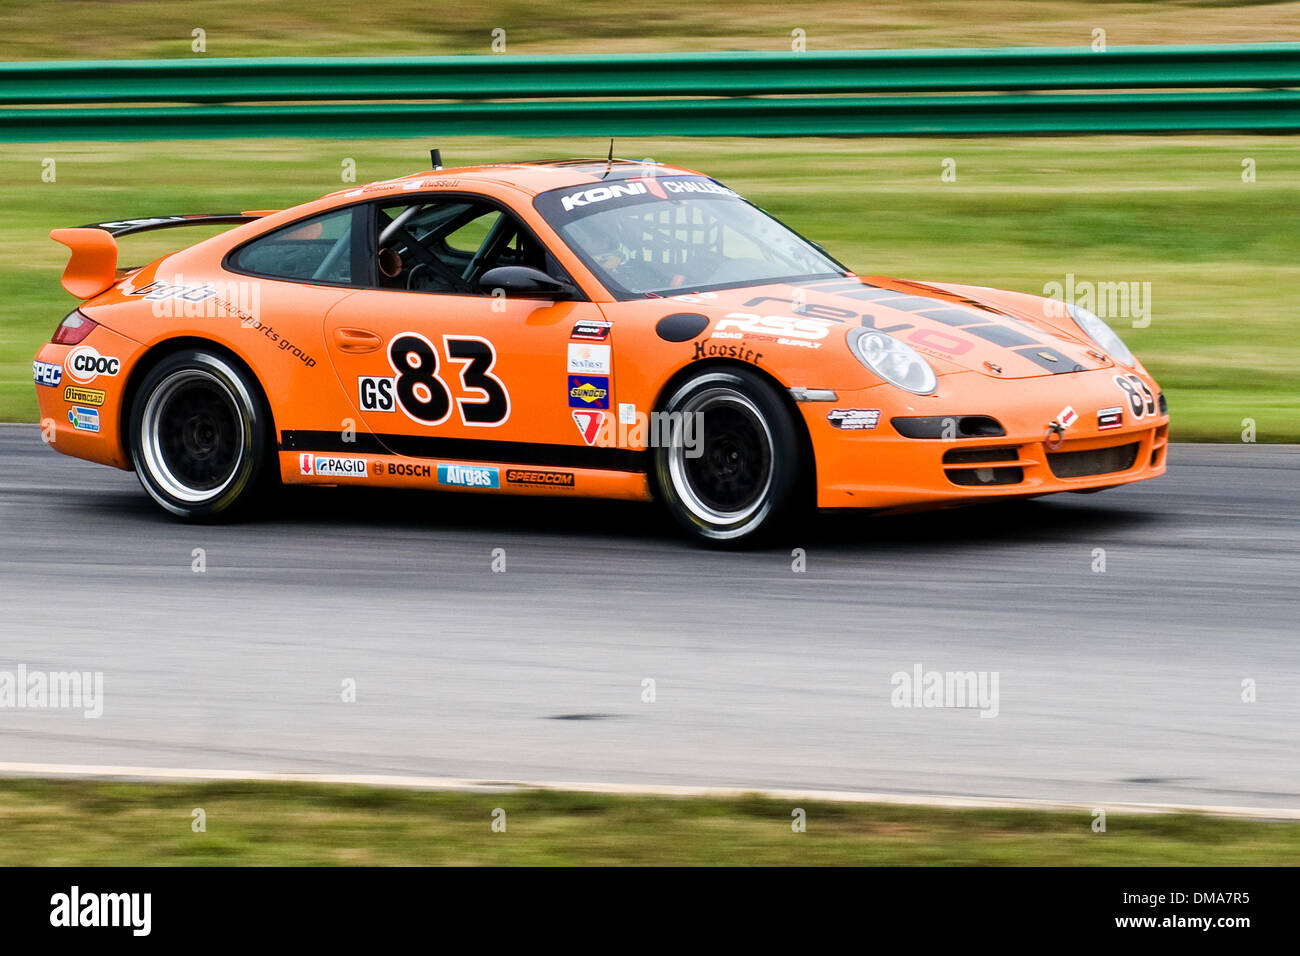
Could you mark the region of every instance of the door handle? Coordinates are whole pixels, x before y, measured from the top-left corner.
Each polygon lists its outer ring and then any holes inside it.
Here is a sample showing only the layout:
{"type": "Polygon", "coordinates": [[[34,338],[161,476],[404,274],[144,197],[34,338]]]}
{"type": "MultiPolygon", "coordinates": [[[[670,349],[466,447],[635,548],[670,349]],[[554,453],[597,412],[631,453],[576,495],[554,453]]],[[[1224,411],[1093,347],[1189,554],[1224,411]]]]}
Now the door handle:
{"type": "Polygon", "coordinates": [[[333,333],[333,337],[335,345],[339,351],[351,354],[364,354],[378,350],[382,345],[382,339],[374,333],[366,330],[353,328],[336,328],[333,333]]]}

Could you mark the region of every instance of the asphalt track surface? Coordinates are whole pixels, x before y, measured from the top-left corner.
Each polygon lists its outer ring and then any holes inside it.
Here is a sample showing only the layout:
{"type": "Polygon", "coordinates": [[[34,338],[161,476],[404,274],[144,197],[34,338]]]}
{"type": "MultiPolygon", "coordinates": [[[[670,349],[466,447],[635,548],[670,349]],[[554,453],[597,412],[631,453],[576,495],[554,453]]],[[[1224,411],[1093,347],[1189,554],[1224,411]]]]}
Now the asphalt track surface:
{"type": "Polygon", "coordinates": [[[187,527],[158,512],[130,474],[66,458],[44,446],[33,426],[0,426],[0,669],[103,671],[104,716],[88,720],[79,711],[0,709],[0,761],[637,784],[841,790],[1080,802],[1300,808],[1300,517],[1297,446],[1174,446],[1165,478],[1110,492],[893,518],[819,519],[783,548],[740,554],[702,550],[685,541],[653,506],[314,489],[285,494],[272,517],[236,526],[187,527]],[[892,676],[923,670],[998,672],[998,716],[984,719],[976,709],[892,707],[892,676]],[[807,572],[792,572],[791,547],[806,549],[807,572]],[[206,572],[193,572],[193,549],[205,549],[206,572]],[[493,549],[504,549],[506,572],[492,572],[493,549]],[[1255,681],[1256,702],[1242,702],[1242,681],[1255,681]],[[343,681],[356,681],[356,702],[342,701],[343,681]],[[642,701],[644,679],[654,680],[654,702],[642,701]],[[1106,571],[1094,572],[1097,548],[1104,549],[1106,571]]]}

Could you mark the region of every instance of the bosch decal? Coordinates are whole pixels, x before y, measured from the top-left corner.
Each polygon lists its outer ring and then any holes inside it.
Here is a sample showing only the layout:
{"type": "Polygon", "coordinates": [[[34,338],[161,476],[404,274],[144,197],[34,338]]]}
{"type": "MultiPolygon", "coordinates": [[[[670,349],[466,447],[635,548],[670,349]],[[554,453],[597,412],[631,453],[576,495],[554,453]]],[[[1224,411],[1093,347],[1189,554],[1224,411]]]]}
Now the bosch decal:
{"type": "Polygon", "coordinates": [[[386,471],[389,476],[413,477],[426,478],[431,477],[431,466],[406,463],[391,463],[387,464],[386,471]]]}

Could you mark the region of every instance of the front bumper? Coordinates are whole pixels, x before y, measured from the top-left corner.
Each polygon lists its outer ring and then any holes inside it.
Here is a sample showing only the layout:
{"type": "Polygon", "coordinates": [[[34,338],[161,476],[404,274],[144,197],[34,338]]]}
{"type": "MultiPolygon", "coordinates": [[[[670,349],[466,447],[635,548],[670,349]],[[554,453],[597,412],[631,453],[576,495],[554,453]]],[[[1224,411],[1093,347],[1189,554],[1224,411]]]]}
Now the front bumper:
{"type": "MultiPolygon", "coordinates": [[[[819,508],[900,508],[931,507],[976,500],[1034,496],[1066,491],[1091,491],[1155,477],[1165,473],[1169,415],[1158,410],[1136,419],[1125,405],[1122,425],[1103,429],[1100,411],[1122,405],[1123,394],[1114,383],[1114,370],[1046,378],[989,383],[978,378],[970,396],[952,380],[942,390],[946,395],[924,397],[902,396],[888,385],[837,394],[835,403],[807,402],[798,405],[807,423],[816,458],[819,508]],[[1001,424],[1006,434],[968,437],[908,438],[890,423],[894,417],[960,417],[989,416],[1001,424]],[[830,416],[835,409],[880,410],[876,428],[850,431],[832,426],[830,416]],[[1049,435],[1049,427],[1066,408],[1073,408],[1079,417],[1061,434],[1049,435]]],[[[1154,394],[1157,386],[1144,375],[1154,394]]]]}

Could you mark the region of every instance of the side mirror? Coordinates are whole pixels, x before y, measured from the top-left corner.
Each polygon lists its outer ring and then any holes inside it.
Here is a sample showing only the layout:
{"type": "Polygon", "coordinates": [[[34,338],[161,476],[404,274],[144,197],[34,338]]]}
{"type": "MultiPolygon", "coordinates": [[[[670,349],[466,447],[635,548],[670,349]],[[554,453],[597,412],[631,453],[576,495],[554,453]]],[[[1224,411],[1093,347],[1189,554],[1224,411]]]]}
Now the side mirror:
{"type": "Polygon", "coordinates": [[[569,283],[552,277],[537,269],[525,266],[500,266],[488,270],[479,278],[479,288],[483,293],[492,294],[498,289],[503,290],[507,297],[550,299],[568,298],[577,294],[577,289],[569,283]]]}

